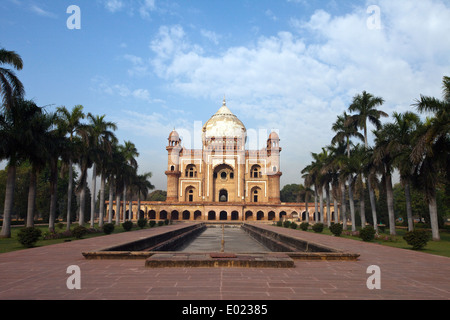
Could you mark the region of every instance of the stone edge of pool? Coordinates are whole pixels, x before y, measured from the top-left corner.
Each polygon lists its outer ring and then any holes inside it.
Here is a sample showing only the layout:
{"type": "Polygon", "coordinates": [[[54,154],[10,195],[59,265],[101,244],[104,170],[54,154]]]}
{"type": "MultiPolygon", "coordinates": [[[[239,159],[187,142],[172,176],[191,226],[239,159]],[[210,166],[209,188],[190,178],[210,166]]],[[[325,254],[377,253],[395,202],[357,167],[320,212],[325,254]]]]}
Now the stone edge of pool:
{"type": "Polygon", "coordinates": [[[225,254],[214,252],[189,252],[141,250],[148,248],[160,248],[166,246],[175,245],[186,237],[194,236],[207,225],[203,224],[192,226],[144,238],[89,252],[81,252],[85,259],[93,260],[108,259],[133,260],[140,259],[145,260],[145,266],[150,268],[173,267],[257,267],[290,268],[295,267],[294,260],[329,260],[352,261],[358,260],[360,254],[343,251],[328,247],[312,242],[259,228],[255,225],[241,224],[247,232],[273,250],[281,250],[276,252],[229,253],[225,254]],[[305,250],[315,250],[315,252],[305,252],[305,250]],[[145,244],[150,242],[150,246],[145,244]]]}

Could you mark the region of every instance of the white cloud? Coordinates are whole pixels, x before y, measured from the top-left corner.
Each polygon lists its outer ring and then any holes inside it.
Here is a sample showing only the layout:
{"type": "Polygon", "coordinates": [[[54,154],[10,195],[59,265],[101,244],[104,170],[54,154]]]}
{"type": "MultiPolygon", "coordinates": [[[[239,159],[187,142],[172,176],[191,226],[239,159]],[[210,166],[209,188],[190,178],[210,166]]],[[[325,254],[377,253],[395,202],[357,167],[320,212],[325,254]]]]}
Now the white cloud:
{"type": "Polygon", "coordinates": [[[173,88],[191,97],[214,98],[225,94],[233,99],[234,105],[245,117],[256,119],[262,125],[280,129],[280,134],[287,151],[286,160],[291,159],[297,161],[296,169],[307,164],[310,152],[315,152],[330,142],[332,134],[330,127],[338,115],[346,109],[353,96],[366,90],[387,100],[382,109],[390,114],[394,111],[411,110],[410,104],[422,94],[440,96],[440,84],[443,76],[450,68],[450,42],[444,41],[450,32],[450,8],[439,0],[395,1],[371,1],[380,7],[382,28],[378,30],[370,30],[367,26],[368,14],[365,7],[360,7],[345,15],[334,16],[323,10],[318,10],[306,21],[291,19],[292,31],[284,31],[270,37],[261,37],[252,45],[231,47],[219,54],[205,54],[201,47],[190,42],[185,30],[180,26],[162,26],[150,46],[154,54],[152,62],[157,75],[170,82],[173,88]]]}
{"type": "Polygon", "coordinates": [[[110,84],[108,80],[102,77],[94,77],[91,82],[92,82],[92,90],[99,93],[108,95],[113,96],[119,96],[123,98],[133,98],[142,101],[150,103],[163,103],[164,101],[152,97],[148,89],[141,88],[135,89],[130,89],[128,85],[122,84],[110,84]]]}
{"type": "Polygon", "coordinates": [[[150,12],[155,11],[156,9],[156,7],[155,0],[144,0],[139,9],[139,12],[142,18],[147,18],[150,16],[150,12]]]}
{"type": "Polygon", "coordinates": [[[123,1],[121,0],[106,0],[104,3],[105,8],[109,11],[113,13],[119,11],[123,9],[125,5],[123,1]]]}
{"type": "Polygon", "coordinates": [[[31,11],[39,15],[39,16],[53,18],[57,18],[57,15],[40,7],[36,5],[32,5],[30,8],[31,11]]]}
{"type": "Polygon", "coordinates": [[[215,32],[203,29],[200,32],[202,36],[209,40],[215,44],[217,45],[219,43],[220,35],[219,35],[216,33],[215,32]]]}

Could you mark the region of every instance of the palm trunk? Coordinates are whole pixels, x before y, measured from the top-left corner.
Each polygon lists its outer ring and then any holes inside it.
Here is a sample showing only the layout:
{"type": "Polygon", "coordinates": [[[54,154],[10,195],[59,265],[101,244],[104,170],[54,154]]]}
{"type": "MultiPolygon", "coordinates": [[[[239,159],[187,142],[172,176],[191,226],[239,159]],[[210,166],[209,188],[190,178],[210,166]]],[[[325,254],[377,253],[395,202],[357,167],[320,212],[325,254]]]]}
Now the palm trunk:
{"type": "Polygon", "coordinates": [[[109,179],[109,206],[108,219],[108,223],[112,223],[112,219],[113,203],[113,185],[111,179],[109,179]]]}
{"type": "Polygon", "coordinates": [[[373,226],[377,234],[378,234],[378,226],[376,208],[376,204],[375,199],[374,192],[371,186],[370,176],[367,180],[368,185],[369,195],[372,213],[373,222],[373,226]]]}
{"type": "Polygon", "coordinates": [[[141,219],[140,208],[140,202],[141,204],[140,196],[140,192],[138,192],[137,207],[137,219],[141,219]]]}
{"type": "Polygon", "coordinates": [[[334,223],[339,223],[338,210],[338,202],[336,197],[333,197],[334,209],[334,223]]]}
{"type": "Polygon", "coordinates": [[[360,209],[361,225],[363,229],[366,225],[365,210],[365,209],[364,188],[362,183],[361,182],[360,199],[360,209]]]}
{"type": "Polygon", "coordinates": [[[349,195],[350,209],[351,217],[352,231],[356,231],[355,218],[355,211],[353,195],[352,188],[352,179],[350,176],[348,181],[349,187],[349,195]]]}
{"type": "Polygon", "coordinates": [[[327,226],[330,227],[331,225],[331,217],[330,200],[330,195],[329,184],[327,183],[325,187],[326,197],[327,215],[327,226]]]}
{"type": "Polygon", "coordinates": [[[82,183],[82,188],[80,194],[80,200],[79,219],[79,224],[80,226],[84,226],[85,220],[84,222],[85,214],[85,206],[86,188],[86,182],[84,181],[79,182],[82,183]]]}
{"type": "Polygon", "coordinates": [[[341,183],[341,217],[343,225],[343,230],[347,230],[347,223],[346,210],[345,191],[345,183],[341,183]]]}
{"type": "Polygon", "coordinates": [[[14,194],[16,174],[16,168],[15,164],[8,164],[7,177],[7,181],[5,195],[2,231],[1,229],[0,238],[11,238],[11,215],[13,210],[14,200],[14,194]]]}
{"type": "Polygon", "coordinates": [[[92,172],[92,185],[91,202],[90,225],[92,229],[94,226],[95,214],[96,194],[96,165],[94,162],[92,172]]]}
{"type": "Polygon", "coordinates": [[[68,170],[69,170],[68,176],[69,174],[68,189],[68,193],[67,191],[68,196],[67,205],[67,220],[66,229],[67,231],[70,230],[71,220],[71,209],[72,203],[73,183],[73,164],[71,159],[69,162],[69,166],[68,170]]]}
{"type": "Polygon", "coordinates": [[[100,229],[103,225],[104,221],[105,203],[105,183],[106,183],[104,174],[102,174],[101,179],[100,193],[99,212],[99,227],[100,229]]]}
{"type": "Polygon", "coordinates": [[[315,195],[314,194],[315,200],[315,213],[314,222],[317,223],[318,221],[318,209],[317,194],[317,189],[316,185],[314,189],[315,195]]]}
{"type": "Polygon", "coordinates": [[[133,220],[132,205],[132,199],[130,195],[129,206],[129,210],[128,208],[129,214],[129,216],[128,217],[131,222],[133,220]]]}
{"type": "Polygon", "coordinates": [[[414,227],[412,215],[411,197],[410,192],[410,185],[408,181],[405,181],[404,184],[405,193],[406,207],[407,217],[408,227],[408,231],[413,231],[414,227]]]}
{"type": "Polygon", "coordinates": [[[321,186],[319,195],[320,209],[320,221],[322,224],[324,220],[323,219],[324,213],[323,215],[324,210],[323,201],[323,186],[322,188],[321,186]]]}
{"type": "Polygon", "coordinates": [[[123,196],[123,222],[127,221],[126,220],[126,197],[127,187],[125,183],[124,187],[123,196]]]}
{"type": "Polygon", "coordinates": [[[120,203],[121,195],[117,193],[116,196],[116,204],[115,221],[115,225],[118,226],[120,225],[120,211],[121,207],[120,203]]]}
{"type": "Polygon", "coordinates": [[[440,241],[439,228],[438,224],[437,205],[436,196],[434,191],[433,194],[430,198],[428,203],[429,205],[430,216],[430,220],[432,232],[432,239],[435,241],[440,241]]]}
{"type": "Polygon", "coordinates": [[[386,184],[387,204],[388,210],[389,222],[390,234],[392,235],[396,235],[395,224],[394,206],[393,197],[392,181],[391,174],[389,168],[388,169],[387,167],[385,176],[386,184]]]}
{"type": "Polygon", "coordinates": [[[27,215],[26,227],[34,227],[34,218],[36,199],[36,189],[37,175],[37,171],[34,165],[33,164],[30,174],[30,179],[28,196],[27,215]]]}
{"type": "Polygon", "coordinates": [[[50,185],[51,191],[50,189],[51,195],[50,204],[49,225],[49,231],[54,233],[55,229],[55,219],[56,215],[57,197],[57,188],[58,174],[58,170],[57,159],[56,162],[51,164],[52,168],[51,169],[51,178],[50,185]]]}
{"type": "Polygon", "coordinates": [[[309,201],[307,194],[305,194],[305,202],[306,218],[306,222],[310,223],[309,222],[309,216],[308,199],[309,201]]]}

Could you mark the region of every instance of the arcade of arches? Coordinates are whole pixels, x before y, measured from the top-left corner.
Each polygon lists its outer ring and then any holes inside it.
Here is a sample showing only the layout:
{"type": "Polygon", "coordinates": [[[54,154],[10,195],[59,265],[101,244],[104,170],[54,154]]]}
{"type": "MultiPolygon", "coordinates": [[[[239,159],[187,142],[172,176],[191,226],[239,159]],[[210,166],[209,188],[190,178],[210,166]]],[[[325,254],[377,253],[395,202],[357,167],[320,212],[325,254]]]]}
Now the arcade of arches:
{"type": "MultiPolygon", "coordinates": [[[[314,204],[309,204],[307,213],[304,203],[291,203],[274,206],[254,205],[249,204],[245,205],[229,204],[225,205],[211,204],[209,205],[173,203],[155,202],[141,202],[139,211],[135,200],[131,205],[131,216],[130,213],[130,205],[127,204],[125,220],[123,214],[123,202],[120,206],[120,221],[126,220],[137,221],[138,219],[145,218],[151,220],[163,220],[167,219],[175,221],[193,221],[197,220],[210,221],[269,221],[273,222],[288,219],[313,222],[316,221],[314,204]]],[[[333,223],[336,219],[333,206],[331,206],[331,218],[328,214],[325,206],[323,220],[326,223],[330,217],[333,223]]],[[[116,206],[113,202],[113,213],[112,222],[115,218],[116,206]]],[[[321,221],[320,212],[317,220],[321,221]]],[[[107,202],[107,208],[106,212],[108,212],[109,205],[107,202]]],[[[338,216],[338,222],[340,217],[338,216]]]]}

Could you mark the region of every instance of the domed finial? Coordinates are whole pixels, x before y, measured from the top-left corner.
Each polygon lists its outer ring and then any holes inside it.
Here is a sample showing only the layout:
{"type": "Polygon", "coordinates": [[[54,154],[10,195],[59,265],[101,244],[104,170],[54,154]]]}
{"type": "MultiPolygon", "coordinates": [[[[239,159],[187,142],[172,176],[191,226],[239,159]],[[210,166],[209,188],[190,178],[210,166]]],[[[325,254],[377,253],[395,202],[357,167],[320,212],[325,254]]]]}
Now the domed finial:
{"type": "Polygon", "coordinates": [[[226,106],[226,98],[224,94],[223,105],[224,106],[226,106]]]}

